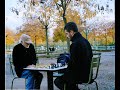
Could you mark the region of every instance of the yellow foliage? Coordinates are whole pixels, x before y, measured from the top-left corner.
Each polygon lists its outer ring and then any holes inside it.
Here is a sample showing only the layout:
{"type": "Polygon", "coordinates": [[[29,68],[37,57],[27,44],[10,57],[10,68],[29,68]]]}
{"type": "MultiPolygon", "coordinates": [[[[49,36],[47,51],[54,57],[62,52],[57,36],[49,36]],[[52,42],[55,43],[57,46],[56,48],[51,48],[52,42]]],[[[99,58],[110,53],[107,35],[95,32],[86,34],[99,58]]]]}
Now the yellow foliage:
{"type": "Polygon", "coordinates": [[[5,32],[6,36],[5,34],[6,45],[10,45],[14,44],[15,40],[15,35],[14,37],[15,33],[13,31],[8,28],[6,28],[5,32]]]}
{"type": "Polygon", "coordinates": [[[67,22],[73,21],[74,22],[78,25],[82,24],[80,22],[80,16],[78,12],[74,10],[68,9],[66,13],[67,13],[66,16],[67,22]]]}
{"type": "Polygon", "coordinates": [[[86,36],[84,31],[79,32],[81,33],[84,38],[86,38],[86,36]]]}
{"type": "Polygon", "coordinates": [[[86,12],[84,15],[84,17],[85,19],[94,17],[96,14],[96,12],[94,12],[87,8],[85,8],[85,12],[86,12]]]}
{"type": "Polygon", "coordinates": [[[45,40],[45,30],[41,28],[44,28],[38,23],[34,23],[36,24],[25,24],[23,29],[20,31],[19,32],[17,35],[17,39],[19,39],[20,35],[24,33],[25,34],[26,34],[30,35],[33,42],[34,44],[36,41],[36,45],[38,45],[42,44],[45,40]]]}
{"type": "Polygon", "coordinates": [[[55,4],[56,3],[60,0],[54,0],[55,4]]]}
{"type": "Polygon", "coordinates": [[[54,42],[57,42],[61,40],[62,42],[66,41],[66,37],[65,33],[63,29],[64,27],[64,23],[62,21],[54,31],[54,35],[53,38],[54,42]]]}
{"type": "MultiPolygon", "coordinates": [[[[88,35],[88,39],[91,44],[93,44],[94,40],[96,41],[94,42],[98,42],[100,45],[104,45],[108,44],[106,45],[113,44],[115,40],[114,41],[115,37],[115,34],[114,36],[115,32],[114,28],[111,28],[105,31],[108,32],[106,34],[102,33],[102,31],[98,33],[99,32],[94,32],[97,30],[92,30],[88,35]],[[107,39],[107,43],[106,41],[107,39]]],[[[85,32],[83,31],[80,33],[84,36],[82,37],[86,37],[85,34],[85,32]]]]}

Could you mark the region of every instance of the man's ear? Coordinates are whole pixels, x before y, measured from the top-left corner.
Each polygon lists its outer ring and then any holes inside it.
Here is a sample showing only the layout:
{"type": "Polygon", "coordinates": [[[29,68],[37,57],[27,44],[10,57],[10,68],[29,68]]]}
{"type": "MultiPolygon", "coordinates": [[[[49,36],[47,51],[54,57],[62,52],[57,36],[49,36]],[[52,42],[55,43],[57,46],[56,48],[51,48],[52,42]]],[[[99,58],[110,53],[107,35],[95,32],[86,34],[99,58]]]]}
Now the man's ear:
{"type": "Polygon", "coordinates": [[[73,32],[73,30],[70,30],[71,35],[73,32]]]}
{"type": "Polygon", "coordinates": [[[72,30],[70,30],[71,35],[73,36],[74,35],[74,31],[72,30]]]}

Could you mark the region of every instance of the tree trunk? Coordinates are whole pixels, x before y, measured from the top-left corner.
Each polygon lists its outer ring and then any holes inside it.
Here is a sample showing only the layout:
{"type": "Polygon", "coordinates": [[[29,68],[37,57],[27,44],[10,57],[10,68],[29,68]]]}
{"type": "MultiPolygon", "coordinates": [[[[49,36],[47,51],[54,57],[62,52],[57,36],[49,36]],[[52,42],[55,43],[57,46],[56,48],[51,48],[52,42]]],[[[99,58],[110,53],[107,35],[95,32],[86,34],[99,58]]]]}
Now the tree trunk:
{"type": "Polygon", "coordinates": [[[88,37],[88,33],[87,29],[85,29],[86,33],[86,39],[88,39],[88,38],[87,35],[88,37]]]}
{"type": "Polygon", "coordinates": [[[94,31],[94,46],[96,46],[96,42],[95,35],[95,29],[94,31]]]}
{"type": "Polygon", "coordinates": [[[114,36],[112,36],[113,40],[113,44],[115,44],[115,40],[114,36]]]}
{"type": "Polygon", "coordinates": [[[45,26],[46,34],[46,43],[47,51],[47,55],[49,55],[48,43],[48,28],[49,27],[45,26]]]}
{"type": "Polygon", "coordinates": [[[36,47],[36,35],[35,37],[35,49],[36,47]]]}
{"type": "MultiPolygon", "coordinates": [[[[70,41],[67,37],[67,51],[70,52],[70,41]]],[[[63,13],[63,17],[64,25],[66,25],[67,21],[65,15],[63,13]]]]}
{"type": "Polygon", "coordinates": [[[107,32],[105,28],[105,35],[106,47],[106,51],[107,49],[107,32]]]}
{"type": "Polygon", "coordinates": [[[106,51],[107,49],[107,34],[105,40],[106,38],[106,51]]]}

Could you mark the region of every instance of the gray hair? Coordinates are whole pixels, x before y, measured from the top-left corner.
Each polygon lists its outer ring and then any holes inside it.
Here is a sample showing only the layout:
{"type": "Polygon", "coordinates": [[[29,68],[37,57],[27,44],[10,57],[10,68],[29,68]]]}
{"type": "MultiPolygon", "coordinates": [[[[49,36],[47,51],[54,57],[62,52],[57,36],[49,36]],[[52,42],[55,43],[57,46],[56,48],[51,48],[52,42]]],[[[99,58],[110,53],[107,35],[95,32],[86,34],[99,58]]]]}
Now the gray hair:
{"type": "Polygon", "coordinates": [[[30,36],[25,34],[23,34],[20,36],[19,43],[24,42],[28,42],[28,38],[29,40],[29,42],[32,43],[30,40],[30,36]]]}

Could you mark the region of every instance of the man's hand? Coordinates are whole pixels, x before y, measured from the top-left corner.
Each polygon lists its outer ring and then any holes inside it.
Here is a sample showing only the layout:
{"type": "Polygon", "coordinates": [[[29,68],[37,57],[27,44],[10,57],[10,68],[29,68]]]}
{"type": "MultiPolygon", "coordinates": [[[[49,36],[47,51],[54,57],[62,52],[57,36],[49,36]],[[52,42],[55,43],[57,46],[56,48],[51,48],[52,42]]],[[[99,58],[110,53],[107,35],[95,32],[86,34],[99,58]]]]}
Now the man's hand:
{"type": "Polygon", "coordinates": [[[28,65],[27,68],[31,68],[36,66],[32,64],[33,65],[28,65]]]}

